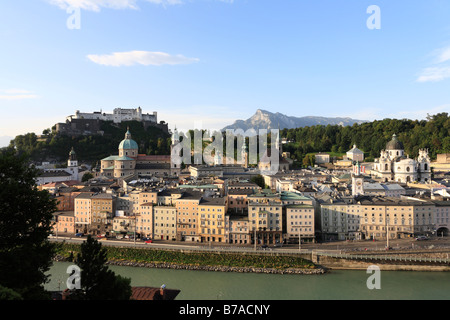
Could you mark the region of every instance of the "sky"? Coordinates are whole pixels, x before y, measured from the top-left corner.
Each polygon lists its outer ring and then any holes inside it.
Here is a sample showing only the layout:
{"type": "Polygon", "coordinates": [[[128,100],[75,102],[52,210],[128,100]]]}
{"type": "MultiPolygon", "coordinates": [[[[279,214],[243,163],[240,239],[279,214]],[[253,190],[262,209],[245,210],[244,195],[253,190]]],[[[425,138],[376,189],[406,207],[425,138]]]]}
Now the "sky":
{"type": "Polygon", "coordinates": [[[1,0],[0,5],[0,146],[7,145],[12,137],[30,132],[39,133],[78,111],[85,112],[111,112],[115,108],[142,108],[144,113],[158,112],[158,121],[167,121],[170,127],[219,129],[239,119],[248,119],[259,109],[300,117],[307,116],[348,117],[369,121],[390,118],[425,119],[426,115],[450,111],[450,0],[411,1],[357,0],[16,0],[1,0]]]}

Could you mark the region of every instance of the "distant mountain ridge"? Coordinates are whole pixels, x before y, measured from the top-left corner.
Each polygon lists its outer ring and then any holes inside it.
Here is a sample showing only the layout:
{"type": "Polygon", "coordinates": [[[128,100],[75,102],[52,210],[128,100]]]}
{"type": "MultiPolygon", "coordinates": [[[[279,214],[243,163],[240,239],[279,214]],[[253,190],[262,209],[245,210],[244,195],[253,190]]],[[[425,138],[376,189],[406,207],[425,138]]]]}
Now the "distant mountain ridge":
{"type": "Polygon", "coordinates": [[[263,129],[292,129],[302,127],[318,125],[333,125],[350,126],[355,123],[360,124],[369,121],[353,119],[348,117],[327,117],[311,116],[299,117],[289,116],[279,113],[273,113],[262,109],[258,109],[253,116],[246,120],[237,120],[231,125],[225,127],[221,130],[234,129],[241,129],[245,131],[252,128],[256,130],[263,129]]]}

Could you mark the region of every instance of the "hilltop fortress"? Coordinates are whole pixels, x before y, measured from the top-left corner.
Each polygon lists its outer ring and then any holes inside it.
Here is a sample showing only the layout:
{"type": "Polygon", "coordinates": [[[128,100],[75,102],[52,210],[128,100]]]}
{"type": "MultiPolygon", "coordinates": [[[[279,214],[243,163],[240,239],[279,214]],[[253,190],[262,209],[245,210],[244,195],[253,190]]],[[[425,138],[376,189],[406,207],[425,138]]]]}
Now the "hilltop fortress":
{"type": "Polygon", "coordinates": [[[168,125],[162,120],[159,124],[157,121],[157,112],[143,114],[141,107],[134,109],[115,108],[112,113],[104,113],[100,110],[92,113],[82,113],[78,110],[72,115],[66,117],[66,123],[56,123],[56,132],[60,134],[75,135],[103,134],[101,127],[101,121],[110,121],[116,124],[127,121],[138,121],[143,123],[146,129],[150,126],[158,127],[165,132],[168,132],[168,125]]]}

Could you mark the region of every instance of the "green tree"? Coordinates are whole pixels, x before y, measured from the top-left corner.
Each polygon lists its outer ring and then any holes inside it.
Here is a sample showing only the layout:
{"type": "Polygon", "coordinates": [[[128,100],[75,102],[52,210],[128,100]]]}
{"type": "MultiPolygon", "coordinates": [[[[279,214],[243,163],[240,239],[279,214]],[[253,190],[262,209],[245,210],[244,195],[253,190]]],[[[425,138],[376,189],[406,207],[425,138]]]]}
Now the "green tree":
{"type": "Polygon", "coordinates": [[[313,154],[307,154],[303,159],[302,163],[304,167],[313,166],[314,166],[315,162],[315,155],[313,154]]]}
{"type": "Polygon", "coordinates": [[[250,180],[255,183],[260,187],[263,189],[265,188],[265,184],[264,177],[262,175],[259,175],[252,177],[250,180]]]}
{"type": "Polygon", "coordinates": [[[0,285],[16,292],[25,300],[49,298],[48,292],[44,291],[44,285],[48,280],[49,275],[46,274],[52,264],[52,258],[55,252],[55,245],[48,240],[52,227],[53,214],[56,210],[56,202],[47,191],[39,191],[36,186],[35,181],[37,170],[27,165],[27,157],[23,155],[17,155],[10,150],[0,153],[0,244],[0,285]]]}
{"type": "Polygon", "coordinates": [[[23,300],[20,294],[9,288],[4,287],[0,285],[0,301],[9,300],[23,300]]]}
{"type": "Polygon", "coordinates": [[[81,248],[81,252],[77,256],[76,264],[81,268],[81,289],[74,289],[71,294],[71,299],[80,300],[129,300],[131,296],[131,287],[130,285],[131,279],[122,277],[110,270],[106,264],[107,260],[107,252],[98,241],[90,236],[88,236],[87,240],[82,243],[81,248]]]}
{"type": "Polygon", "coordinates": [[[83,174],[82,178],[82,182],[85,182],[93,178],[94,177],[92,173],[88,172],[87,172],[83,174]]]}

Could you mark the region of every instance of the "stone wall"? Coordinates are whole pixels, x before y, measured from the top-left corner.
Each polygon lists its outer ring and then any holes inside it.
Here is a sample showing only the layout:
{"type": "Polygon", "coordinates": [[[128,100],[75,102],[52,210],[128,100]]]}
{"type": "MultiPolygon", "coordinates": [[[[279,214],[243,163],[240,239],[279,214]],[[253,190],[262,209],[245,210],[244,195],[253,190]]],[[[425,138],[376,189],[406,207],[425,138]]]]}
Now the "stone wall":
{"type": "Polygon", "coordinates": [[[378,266],[380,270],[391,271],[450,271],[450,266],[446,265],[435,265],[427,263],[423,263],[415,262],[408,263],[397,261],[387,261],[389,262],[381,261],[366,261],[346,259],[342,259],[324,256],[320,256],[314,257],[313,255],[312,261],[317,264],[321,266],[332,270],[335,269],[362,270],[367,270],[368,266],[374,265],[378,266]]]}

